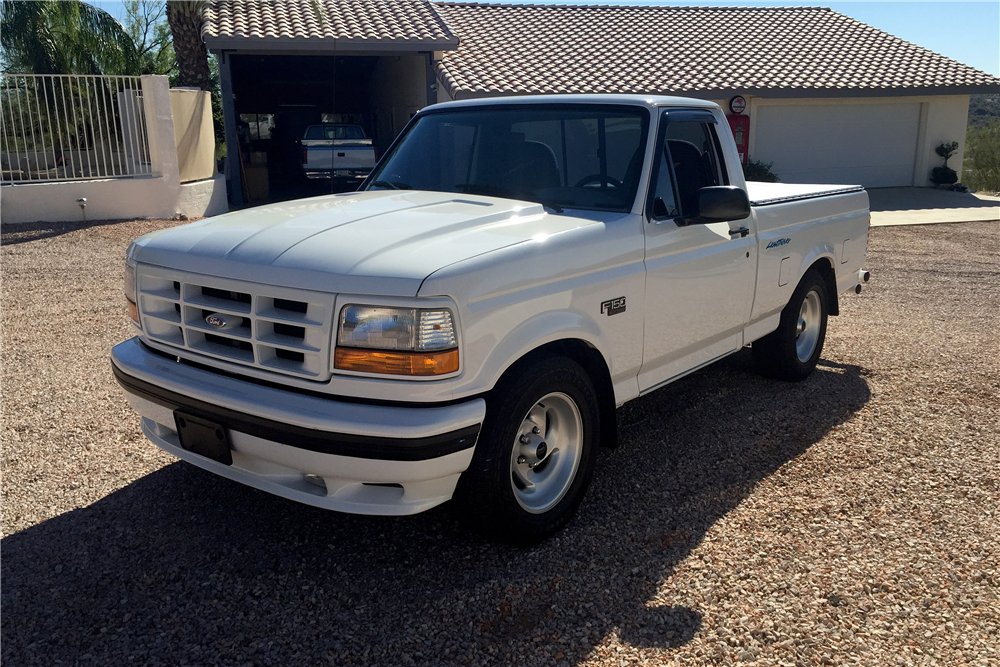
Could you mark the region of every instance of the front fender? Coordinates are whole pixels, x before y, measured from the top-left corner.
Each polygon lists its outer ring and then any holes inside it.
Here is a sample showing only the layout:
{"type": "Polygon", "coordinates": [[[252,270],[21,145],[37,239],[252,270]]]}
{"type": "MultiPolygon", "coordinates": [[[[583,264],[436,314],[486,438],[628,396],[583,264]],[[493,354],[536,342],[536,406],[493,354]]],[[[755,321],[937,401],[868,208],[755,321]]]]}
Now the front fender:
{"type": "Polygon", "coordinates": [[[519,360],[537,349],[554,342],[566,340],[580,340],[600,352],[605,364],[610,368],[610,359],[606,351],[601,349],[601,330],[594,319],[580,312],[562,311],[546,313],[533,317],[510,330],[504,338],[498,341],[486,357],[480,367],[479,374],[475,381],[476,385],[492,389],[506,370],[519,360]]]}

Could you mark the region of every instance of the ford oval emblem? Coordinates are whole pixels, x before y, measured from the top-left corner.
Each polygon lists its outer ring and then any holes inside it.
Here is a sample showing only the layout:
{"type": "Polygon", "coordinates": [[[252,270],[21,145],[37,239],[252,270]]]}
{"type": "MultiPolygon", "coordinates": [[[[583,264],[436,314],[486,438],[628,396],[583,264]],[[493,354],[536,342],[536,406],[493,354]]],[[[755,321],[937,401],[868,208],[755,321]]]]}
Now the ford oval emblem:
{"type": "Polygon", "coordinates": [[[206,323],[211,326],[217,328],[222,329],[226,328],[228,323],[224,316],[218,313],[214,313],[205,317],[206,323]]]}

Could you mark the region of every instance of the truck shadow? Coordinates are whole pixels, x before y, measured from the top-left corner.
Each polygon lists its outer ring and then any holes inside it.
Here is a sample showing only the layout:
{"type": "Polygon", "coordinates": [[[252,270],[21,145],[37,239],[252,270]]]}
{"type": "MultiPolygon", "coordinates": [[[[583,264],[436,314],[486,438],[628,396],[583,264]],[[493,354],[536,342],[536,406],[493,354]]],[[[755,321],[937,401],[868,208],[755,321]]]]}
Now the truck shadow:
{"type": "Polygon", "coordinates": [[[178,664],[448,664],[572,663],[585,660],[610,634],[631,645],[668,649],[689,641],[703,625],[700,611],[660,594],[661,587],[717,521],[753,492],[755,485],[820,440],[833,427],[847,420],[871,398],[861,368],[825,363],[803,384],[783,384],[754,376],[746,351],[620,409],[621,448],[602,452],[593,485],[578,516],[554,538],[527,550],[494,545],[468,535],[443,507],[411,518],[345,516],[295,504],[218,478],[182,462],[169,465],[84,508],[69,512],[3,539],[2,660],[11,664],[91,663],[178,664]]]}

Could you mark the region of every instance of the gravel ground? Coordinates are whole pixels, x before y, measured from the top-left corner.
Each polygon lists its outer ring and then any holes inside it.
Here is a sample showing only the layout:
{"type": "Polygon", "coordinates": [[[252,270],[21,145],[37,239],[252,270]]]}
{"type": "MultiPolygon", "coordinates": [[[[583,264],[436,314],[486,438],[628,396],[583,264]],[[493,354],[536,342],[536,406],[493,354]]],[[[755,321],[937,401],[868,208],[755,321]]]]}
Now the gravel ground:
{"type": "Polygon", "coordinates": [[[492,545],[464,533],[444,507],[410,518],[359,517],[325,512],[257,492],[176,461],[145,441],[109,371],[108,348],[129,335],[121,294],[122,253],[131,237],[171,223],[130,222],[111,224],[37,226],[4,232],[2,254],[3,503],[2,659],[5,665],[401,665],[422,664],[687,665],[746,663],[765,665],[1000,665],[1000,360],[1000,224],[984,223],[874,229],[870,257],[873,281],[863,295],[843,297],[842,316],[832,319],[822,365],[806,382],[792,386],[753,375],[746,351],[621,409],[622,448],[602,452],[594,484],[578,516],[558,536],[528,550],[492,545]]]}

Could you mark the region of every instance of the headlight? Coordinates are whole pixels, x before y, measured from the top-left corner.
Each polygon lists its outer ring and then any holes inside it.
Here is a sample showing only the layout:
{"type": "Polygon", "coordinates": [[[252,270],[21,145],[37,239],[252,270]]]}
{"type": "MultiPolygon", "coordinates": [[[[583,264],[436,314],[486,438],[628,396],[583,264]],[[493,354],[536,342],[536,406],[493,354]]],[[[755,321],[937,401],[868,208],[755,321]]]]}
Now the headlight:
{"type": "Polygon", "coordinates": [[[387,308],[357,305],[348,305],[342,309],[338,328],[334,367],[341,370],[398,375],[428,376],[449,374],[459,370],[459,356],[452,312],[446,309],[387,308]]]}
{"type": "Polygon", "coordinates": [[[125,296],[130,302],[135,303],[136,301],[136,280],[135,265],[127,263],[125,265],[124,286],[125,296]]]}
{"type": "Polygon", "coordinates": [[[125,262],[124,282],[124,289],[129,317],[139,327],[139,319],[137,306],[136,289],[136,278],[135,265],[128,261],[125,262]]]}

